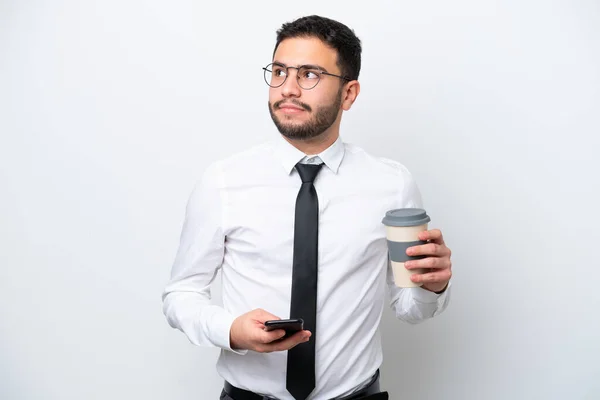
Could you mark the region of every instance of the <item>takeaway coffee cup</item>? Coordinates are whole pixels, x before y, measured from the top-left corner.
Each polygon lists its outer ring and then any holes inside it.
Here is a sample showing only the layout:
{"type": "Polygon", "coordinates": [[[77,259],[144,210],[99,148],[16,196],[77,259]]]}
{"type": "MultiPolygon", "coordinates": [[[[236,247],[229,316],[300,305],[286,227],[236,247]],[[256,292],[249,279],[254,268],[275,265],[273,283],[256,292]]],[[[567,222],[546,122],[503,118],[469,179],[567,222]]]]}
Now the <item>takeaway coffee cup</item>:
{"type": "Polygon", "coordinates": [[[423,273],[424,269],[413,269],[409,270],[404,267],[404,263],[409,260],[414,260],[423,258],[426,256],[408,256],[406,253],[407,248],[428,243],[418,239],[418,234],[423,231],[427,230],[430,219],[425,210],[417,208],[402,208],[388,211],[382,221],[386,228],[386,233],[389,256],[393,272],[394,279],[396,286],[405,288],[421,286],[421,284],[412,282],[410,276],[416,273],[423,273]]]}

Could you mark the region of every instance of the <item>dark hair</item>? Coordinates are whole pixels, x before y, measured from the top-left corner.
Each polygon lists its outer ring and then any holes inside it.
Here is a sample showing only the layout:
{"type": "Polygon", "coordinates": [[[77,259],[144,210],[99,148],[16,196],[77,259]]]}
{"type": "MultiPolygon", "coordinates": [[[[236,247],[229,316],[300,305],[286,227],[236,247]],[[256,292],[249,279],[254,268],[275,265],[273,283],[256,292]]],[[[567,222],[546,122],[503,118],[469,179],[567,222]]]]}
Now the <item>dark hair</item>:
{"type": "Polygon", "coordinates": [[[277,39],[273,55],[282,41],[289,38],[304,37],[315,37],[321,40],[336,51],[338,55],[337,63],[340,68],[342,74],[348,78],[353,80],[358,78],[361,66],[361,53],[362,49],[360,40],[350,28],[340,22],[327,18],[315,15],[299,18],[292,22],[284,23],[277,32],[277,39]]]}

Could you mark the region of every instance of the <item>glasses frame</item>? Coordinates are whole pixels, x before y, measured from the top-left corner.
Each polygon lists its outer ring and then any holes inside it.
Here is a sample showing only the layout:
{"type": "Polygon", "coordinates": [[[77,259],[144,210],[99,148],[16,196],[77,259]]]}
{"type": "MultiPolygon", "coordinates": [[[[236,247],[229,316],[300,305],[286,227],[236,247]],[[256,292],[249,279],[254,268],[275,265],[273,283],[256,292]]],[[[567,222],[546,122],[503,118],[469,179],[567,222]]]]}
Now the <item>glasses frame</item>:
{"type": "Polygon", "coordinates": [[[351,81],[353,80],[345,76],[329,73],[319,68],[312,65],[302,65],[297,67],[291,66],[287,66],[281,63],[273,62],[262,68],[264,72],[264,79],[268,86],[272,88],[277,88],[283,86],[289,76],[289,69],[296,69],[296,80],[300,88],[307,90],[311,90],[315,87],[320,83],[322,75],[326,75],[339,78],[346,81],[351,81]],[[299,70],[303,68],[307,68],[312,70],[316,70],[320,74],[319,78],[313,86],[309,88],[304,88],[300,83],[299,70]],[[284,79],[281,84],[277,85],[272,85],[267,78],[267,73],[272,73],[272,66],[278,66],[286,70],[286,75],[284,79]],[[269,67],[271,67],[271,71],[269,71],[269,67]]]}

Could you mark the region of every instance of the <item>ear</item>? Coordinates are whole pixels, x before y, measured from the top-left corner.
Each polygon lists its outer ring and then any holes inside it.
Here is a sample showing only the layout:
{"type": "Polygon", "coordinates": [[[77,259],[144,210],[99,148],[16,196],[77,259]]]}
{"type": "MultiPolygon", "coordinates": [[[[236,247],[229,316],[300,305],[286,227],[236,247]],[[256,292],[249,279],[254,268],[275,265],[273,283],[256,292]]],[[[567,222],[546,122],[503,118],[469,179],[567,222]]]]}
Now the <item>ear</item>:
{"type": "Polygon", "coordinates": [[[344,92],[344,96],[342,102],[342,108],[344,111],[348,111],[354,103],[360,92],[360,84],[358,80],[354,80],[347,83],[344,92]]]}

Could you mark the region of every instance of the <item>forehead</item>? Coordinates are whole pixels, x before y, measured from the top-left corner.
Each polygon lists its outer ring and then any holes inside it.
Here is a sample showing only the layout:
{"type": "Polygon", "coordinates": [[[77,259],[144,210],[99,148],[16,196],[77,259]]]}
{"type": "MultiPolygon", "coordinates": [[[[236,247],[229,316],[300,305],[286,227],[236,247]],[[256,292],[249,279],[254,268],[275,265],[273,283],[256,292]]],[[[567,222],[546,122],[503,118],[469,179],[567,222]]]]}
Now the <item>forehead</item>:
{"type": "Polygon", "coordinates": [[[330,47],[318,38],[310,37],[300,37],[298,38],[291,38],[283,40],[279,45],[274,55],[273,60],[289,66],[297,66],[309,64],[312,65],[320,65],[330,72],[338,71],[337,62],[337,54],[336,50],[330,47]]]}

